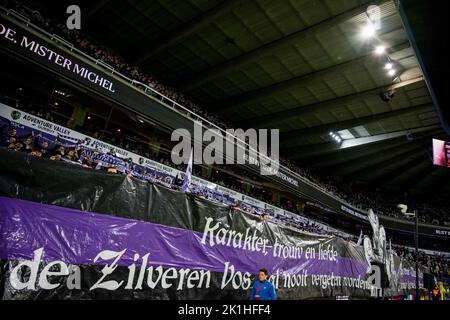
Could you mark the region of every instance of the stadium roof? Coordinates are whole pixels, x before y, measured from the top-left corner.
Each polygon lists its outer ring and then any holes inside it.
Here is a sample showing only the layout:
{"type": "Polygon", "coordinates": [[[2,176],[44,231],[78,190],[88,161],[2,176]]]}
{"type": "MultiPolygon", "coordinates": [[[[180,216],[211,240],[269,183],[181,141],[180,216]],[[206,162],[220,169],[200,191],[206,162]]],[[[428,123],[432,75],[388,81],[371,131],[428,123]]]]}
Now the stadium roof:
{"type": "Polygon", "coordinates": [[[212,113],[217,113],[233,123],[235,127],[281,128],[281,155],[322,174],[340,176],[346,181],[361,181],[372,184],[390,186],[411,192],[445,184],[449,187],[449,170],[432,166],[431,138],[448,139],[443,129],[434,101],[427,85],[414,49],[394,1],[332,0],[319,0],[239,1],[233,0],[139,1],[135,0],[121,1],[105,0],[82,5],[83,22],[82,31],[121,54],[127,61],[135,63],[161,80],[189,96],[212,113]],[[361,37],[361,29],[368,23],[368,5],[378,5],[380,9],[380,27],[371,41],[361,37]],[[385,67],[386,55],[376,55],[373,48],[383,44],[396,72],[395,76],[388,75],[385,67]],[[330,132],[339,134],[343,141],[340,145],[330,136],[330,132]]]}

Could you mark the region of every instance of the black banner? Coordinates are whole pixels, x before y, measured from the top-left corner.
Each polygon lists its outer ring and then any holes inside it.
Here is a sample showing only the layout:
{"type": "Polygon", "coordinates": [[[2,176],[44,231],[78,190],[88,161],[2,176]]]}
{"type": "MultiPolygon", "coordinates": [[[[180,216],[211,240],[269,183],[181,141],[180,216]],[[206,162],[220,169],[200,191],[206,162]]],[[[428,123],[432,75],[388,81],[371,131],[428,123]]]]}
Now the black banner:
{"type": "MultiPolygon", "coordinates": [[[[272,221],[261,220],[259,216],[237,211],[229,207],[122,175],[113,175],[61,162],[56,162],[12,151],[0,149],[0,231],[1,287],[0,296],[4,299],[208,299],[247,299],[256,274],[260,268],[267,268],[279,299],[300,299],[341,296],[367,297],[372,294],[372,284],[378,281],[373,275],[363,247],[336,237],[315,235],[277,224],[272,221]]],[[[395,256],[392,262],[389,286],[384,293],[391,295],[409,292],[414,282],[412,264],[395,256]]]]}

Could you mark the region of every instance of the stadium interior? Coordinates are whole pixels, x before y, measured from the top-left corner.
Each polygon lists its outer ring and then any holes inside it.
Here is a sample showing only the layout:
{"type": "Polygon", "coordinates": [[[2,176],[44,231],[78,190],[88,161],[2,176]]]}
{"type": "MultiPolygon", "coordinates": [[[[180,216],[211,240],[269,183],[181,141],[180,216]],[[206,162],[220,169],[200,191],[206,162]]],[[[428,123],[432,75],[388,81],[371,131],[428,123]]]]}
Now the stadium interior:
{"type": "MultiPolygon", "coordinates": [[[[115,89],[109,91],[87,76],[78,80],[74,72],[67,72],[45,52],[31,49],[23,42],[7,46],[2,42],[0,53],[2,155],[21,163],[17,153],[45,163],[60,162],[55,170],[64,170],[60,166],[74,167],[143,181],[179,192],[185,185],[189,164],[174,165],[170,154],[177,142],[170,139],[173,130],[199,119],[206,128],[280,129],[280,176],[262,175],[258,167],[251,164],[195,164],[191,167],[193,180],[189,193],[195,199],[228,206],[238,211],[308,234],[339,238],[361,247],[362,235],[373,236],[371,221],[366,217],[371,208],[385,229],[389,250],[413,263],[417,260],[423,273],[433,278],[432,284],[422,284],[421,299],[450,300],[450,169],[433,164],[432,138],[450,142],[445,105],[446,91],[432,81],[436,68],[429,52],[421,50],[429,39],[417,33],[421,26],[417,14],[423,10],[419,1],[376,1],[357,0],[321,1],[196,0],[182,1],[121,1],[109,0],[81,2],[83,18],[81,30],[68,30],[65,23],[68,1],[48,1],[6,0],[1,2],[2,25],[18,26],[45,48],[53,47],[97,74],[108,77],[115,89]],[[105,143],[102,151],[69,142],[65,131],[105,143]],[[4,117],[10,109],[27,116],[33,127],[4,117]],[[371,30],[369,4],[379,8],[379,27],[371,30]],[[419,220],[416,232],[415,219],[401,213],[398,204],[406,204],[419,220]],[[62,131],[56,137],[46,128],[51,123],[62,131]],[[414,252],[417,231],[419,255],[414,252]],[[144,163],[151,163],[151,171],[146,171],[144,163]]],[[[3,172],[10,170],[13,160],[5,160],[1,166],[3,172]]],[[[0,197],[21,197],[10,193],[0,186],[0,197]]],[[[49,200],[42,203],[59,205],[49,200]]]]}

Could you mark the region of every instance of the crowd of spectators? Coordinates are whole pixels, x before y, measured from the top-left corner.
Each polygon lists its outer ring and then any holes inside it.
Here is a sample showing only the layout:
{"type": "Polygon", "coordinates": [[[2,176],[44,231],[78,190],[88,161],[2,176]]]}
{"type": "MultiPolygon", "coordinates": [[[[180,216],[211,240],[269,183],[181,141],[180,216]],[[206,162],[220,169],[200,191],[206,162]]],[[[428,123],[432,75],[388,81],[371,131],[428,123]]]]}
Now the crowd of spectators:
{"type": "MultiPolygon", "coordinates": [[[[49,32],[61,36],[89,55],[111,66],[117,71],[130,78],[149,86],[158,92],[222,128],[233,127],[226,121],[208,112],[187,96],[164,84],[150,74],[128,63],[118,54],[96,42],[77,30],[68,30],[65,24],[45,17],[39,11],[28,8],[20,2],[15,0],[6,0],[6,6],[30,18],[32,22],[49,32]]],[[[308,170],[300,167],[288,160],[282,158],[281,164],[346,202],[360,209],[367,210],[371,208],[378,214],[387,215],[399,218],[403,218],[399,213],[397,206],[399,199],[392,196],[386,197],[376,191],[372,192],[364,192],[359,188],[353,188],[348,184],[339,184],[332,179],[325,179],[314,174],[308,170]]],[[[450,206],[447,199],[440,198],[433,201],[433,205],[420,205],[428,209],[420,218],[422,222],[438,224],[442,223],[449,224],[447,213],[450,206]]],[[[129,142],[122,147],[150,157],[143,147],[136,147],[134,151],[129,142]]],[[[236,190],[238,184],[231,182],[224,183],[226,186],[236,190]]],[[[170,166],[170,160],[166,157],[157,160],[170,166]]],[[[113,137],[111,143],[117,144],[113,137]]]]}
{"type": "MultiPolygon", "coordinates": [[[[3,125],[0,129],[1,132],[6,131],[1,137],[0,142],[2,146],[14,151],[23,152],[35,157],[40,157],[55,161],[63,161],[74,165],[78,165],[86,168],[102,170],[109,174],[121,174],[142,179],[144,175],[149,175],[146,180],[178,191],[183,184],[183,176],[179,175],[174,180],[169,182],[162,176],[152,173],[142,173],[137,176],[133,174],[131,167],[119,169],[117,166],[101,162],[97,163],[82,151],[86,150],[78,145],[74,146],[68,146],[58,142],[50,144],[39,134],[35,136],[18,136],[16,129],[3,125]]],[[[358,237],[337,230],[333,230],[322,224],[298,215],[287,216],[279,216],[271,214],[263,210],[259,210],[240,201],[236,201],[233,203],[227,202],[222,198],[215,196],[205,188],[192,187],[188,192],[198,198],[207,200],[232,206],[235,210],[244,212],[259,216],[260,219],[265,220],[271,219],[278,224],[290,227],[304,232],[328,236],[336,236],[355,243],[359,241],[358,237]]],[[[450,261],[447,256],[431,255],[419,251],[419,262],[420,266],[424,271],[433,275],[438,279],[446,279],[450,277],[450,261]]],[[[394,245],[392,248],[396,251],[397,255],[411,261],[415,261],[415,254],[414,250],[402,246],[394,245]]],[[[113,147],[106,154],[112,157],[121,158],[113,147]]]]}
{"type": "MultiPolygon", "coordinates": [[[[4,124],[0,129],[1,135],[0,142],[0,146],[14,151],[27,153],[35,157],[48,159],[54,161],[63,161],[70,164],[77,165],[87,168],[101,170],[111,174],[121,174],[149,181],[178,191],[182,185],[184,178],[181,174],[174,179],[168,180],[152,171],[135,173],[131,162],[126,159],[122,159],[114,147],[104,154],[118,160],[124,165],[116,165],[109,162],[100,161],[96,162],[85,151],[89,149],[78,144],[66,144],[56,139],[50,142],[44,137],[41,134],[18,136],[16,128],[4,124]]],[[[330,236],[338,234],[337,232],[333,232],[319,223],[313,221],[297,215],[287,216],[276,216],[272,214],[271,216],[280,223],[302,231],[330,236]]],[[[237,210],[257,215],[262,219],[267,220],[270,214],[263,209],[259,209],[239,201],[229,202],[224,198],[215,196],[211,191],[206,188],[197,188],[193,187],[188,191],[198,198],[205,199],[233,206],[237,210]]],[[[345,236],[347,240],[355,240],[354,236],[348,234],[345,236]]],[[[286,206],[286,209],[290,209],[295,212],[293,206],[286,206]]],[[[91,149],[92,152],[98,153],[101,151],[91,149]]],[[[342,238],[343,233],[339,233],[342,238]]]]}
{"type": "MultiPolygon", "coordinates": [[[[232,127],[227,121],[209,113],[185,95],[159,81],[149,73],[129,64],[117,54],[93,41],[78,31],[68,31],[63,23],[55,23],[43,17],[38,11],[30,10],[17,1],[7,0],[7,6],[31,18],[33,22],[49,32],[60,35],[89,55],[111,66],[117,71],[128,77],[144,84],[218,126],[223,128],[232,127]]],[[[56,161],[63,161],[89,168],[103,170],[110,174],[123,174],[133,176],[130,170],[123,171],[113,166],[102,166],[95,163],[77,147],[68,147],[57,143],[52,145],[41,139],[40,135],[18,137],[15,128],[2,128],[1,146],[19,152],[24,152],[36,157],[41,157],[56,161]]],[[[401,218],[396,205],[401,202],[398,196],[384,194],[377,191],[365,192],[348,184],[340,184],[331,178],[320,177],[286,159],[282,159],[281,164],[353,206],[365,210],[371,208],[378,214],[401,218]]],[[[202,176],[213,182],[238,192],[249,195],[267,203],[279,206],[286,210],[298,215],[299,212],[295,203],[288,200],[283,203],[272,203],[272,193],[251,183],[245,189],[240,179],[233,175],[224,174],[220,171],[204,176],[202,168],[196,167],[193,175],[202,176]]],[[[144,143],[135,139],[119,140],[113,136],[109,138],[94,131],[93,138],[101,138],[107,142],[177,169],[182,170],[182,166],[173,166],[169,153],[160,152],[155,156],[144,143]]],[[[307,219],[295,219],[291,217],[275,217],[271,215],[270,219],[274,219],[278,223],[305,232],[330,236],[339,236],[348,241],[358,242],[358,238],[352,235],[326,229],[323,224],[307,219]]],[[[437,196],[434,200],[415,204],[414,208],[420,210],[420,222],[440,224],[440,222],[449,223],[447,210],[450,206],[447,199],[437,196]]],[[[419,251],[419,266],[439,279],[450,278],[450,260],[444,256],[432,256],[419,251]]],[[[257,215],[264,220],[269,220],[269,214],[237,201],[232,205],[235,210],[257,215]]],[[[160,176],[154,175],[148,180],[178,190],[183,182],[181,175],[169,183],[160,176]]],[[[398,256],[414,261],[416,252],[406,247],[393,246],[398,256]]],[[[207,192],[192,187],[190,193],[199,198],[222,202],[207,192]]],[[[30,112],[49,121],[56,122],[51,112],[40,109],[30,112]]],[[[117,156],[113,148],[107,153],[111,156],[117,156]]],[[[238,172],[242,179],[243,173],[238,172]]],[[[252,180],[248,175],[247,180],[252,180]]],[[[407,197],[402,196],[402,201],[407,197]]]]}
{"type": "MultiPolygon", "coordinates": [[[[431,255],[427,254],[423,251],[419,251],[418,257],[419,267],[422,270],[427,273],[430,273],[438,279],[450,278],[450,259],[443,255],[431,255]]],[[[393,246],[393,248],[396,252],[399,257],[402,257],[411,261],[415,261],[415,249],[399,246],[393,246]]]]}

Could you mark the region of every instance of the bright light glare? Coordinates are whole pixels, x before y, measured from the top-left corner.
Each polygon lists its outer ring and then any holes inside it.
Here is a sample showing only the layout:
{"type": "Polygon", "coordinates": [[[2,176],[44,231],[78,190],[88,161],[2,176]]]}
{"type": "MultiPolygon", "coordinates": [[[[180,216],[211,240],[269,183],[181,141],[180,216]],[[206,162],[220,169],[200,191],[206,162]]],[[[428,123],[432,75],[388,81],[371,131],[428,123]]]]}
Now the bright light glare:
{"type": "Polygon", "coordinates": [[[395,69],[391,69],[388,71],[388,75],[390,76],[394,76],[396,72],[396,70],[395,69]]]}
{"type": "Polygon", "coordinates": [[[373,24],[369,22],[361,29],[361,34],[363,38],[371,38],[375,36],[376,30],[373,24]]]}
{"type": "Polygon", "coordinates": [[[374,54],[380,55],[384,54],[386,51],[386,47],[382,45],[380,45],[376,47],[374,52],[376,53],[374,54]]]}
{"type": "Polygon", "coordinates": [[[343,140],[342,139],[339,134],[337,134],[333,132],[329,132],[329,135],[338,143],[339,143],[343,140]]]}
{"type": "Polygon", "coordinates": [[[393,68],[393,64],[389,62],[390,63],[386,63],[384,67],[386,70],[391,70],[393,68]]]}

